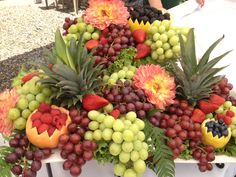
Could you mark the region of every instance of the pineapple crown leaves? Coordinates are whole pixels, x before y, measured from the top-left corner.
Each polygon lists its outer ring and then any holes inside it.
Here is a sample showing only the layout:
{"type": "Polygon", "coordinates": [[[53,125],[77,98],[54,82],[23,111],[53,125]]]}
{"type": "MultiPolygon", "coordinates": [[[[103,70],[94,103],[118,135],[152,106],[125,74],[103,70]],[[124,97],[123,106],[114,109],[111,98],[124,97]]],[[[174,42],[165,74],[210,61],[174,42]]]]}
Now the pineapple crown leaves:
{"type": "Polygon", "coordinates": [[[83,34],[78,42],[73,39],[66,45],[59,31],[57,31],[55,37],[56,35],[55,47],[53,52],[48,54],[48,61],[54,65],[50,70],[45,64],[40,66],[45,73],[48,77],[39,81],[43,84],[48,85],[56,89],[55,90],[51,97],[57,99],[58,103],[62,106],[69,106],[76,105],[80,104],[83,96],[88,93],[92,93],[100,88],[102,83],[101,75],[103,72],[103,68],[101,64],[95,65],[95,59],[92,52],[88,53],[87,49],[83,46],[83,34]]]}
{"type": "Polygon", "coordinates": [[[195,30],[191,29],[188,35],[187,40],[185,43],[181,35],[179,36],[180,40],[181,52],[181,58],[178,60],[181,66],[181,67],[176,63],[172,62],[172,73],[175,73],[175,76],[177,84],[177,94],[178,94],[186,98],[193,103],[198,100],[208,97],[211,92],[212,86],[221,80],[223,76],[216,76],[217,73],[222,70],[227,66],[217,68],[213,68],[217,63],[231,51],[228,51],[217,57],[212,59],[209,62],[210,54],[215,48],[222,40],[224,36],[220,38],[212,44],[199,61],[197,60],[196,55],[195,48],[194,31],[195,30]]]}

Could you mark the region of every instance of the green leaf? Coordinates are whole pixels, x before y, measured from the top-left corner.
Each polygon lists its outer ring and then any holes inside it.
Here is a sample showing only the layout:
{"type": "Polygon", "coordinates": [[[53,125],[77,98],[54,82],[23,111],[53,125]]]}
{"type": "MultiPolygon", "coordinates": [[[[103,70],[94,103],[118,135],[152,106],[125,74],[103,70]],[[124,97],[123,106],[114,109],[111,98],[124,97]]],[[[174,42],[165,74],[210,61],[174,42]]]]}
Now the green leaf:
{"type": "Polygon", "coordinates": [[[79,81],[77,79],[77,73],[67,66],[63,64],[55,64],[52,69],[55,73],[63,77],[68,80],[70,80],[75,82],[79,81]]]}
{"type": "Polygon", "coordinates": [[[149,148],[149,155],[153,157],[153,161],[147,161],[147,166],[151,169],[156,173],[158,177],[174,177],[175,175],[175,164],[173,160],[173,155],[171,150],[166,144],[167,137],[164,134],[163,130],[159,128],[153,126],[148,122],[150,121],[145,121],[145,126],[144,130],[146,142],[148,144],[149,148]]]}
{"type": "Polygon", "coordinates": [[[69,65],[68,66],[73,70],[76,72],[75,64],[73,60],[73,57],[70,52],[69,46],[66,47],[66,52],[68,59],[68,60],[69,65]]]}
{"type": "Polygon", "coordinates": [[[69,64],[66,52],[66,45],[62,37],[59,29],[58,28],[55,34],[55,49],[58,56],[62,61],[64,63],[67,65],[69,65],[69,64]]]}
{"type": "Polygon", "coordinates": [[[204,54],[200,61],[199,62],[197,69],[198,70],[204,66],[204,65],[208,63],[209,59],[211,53],[218,44],[223,40],[224,36],[223,34],[223,36],[213,43],[204,54]]]}
{"type": "Polygon", "coordinates": [[[121,52],[118,57],[113,64],[108,67],[108,71],[111,75],[114,72],[116,72],[120,70],[125,66],[131,65],[133,61],[133,59],[136,54],[136,49],[134,48],[127,48],[129,49],[125,49],[121,50],[121,52]]]}

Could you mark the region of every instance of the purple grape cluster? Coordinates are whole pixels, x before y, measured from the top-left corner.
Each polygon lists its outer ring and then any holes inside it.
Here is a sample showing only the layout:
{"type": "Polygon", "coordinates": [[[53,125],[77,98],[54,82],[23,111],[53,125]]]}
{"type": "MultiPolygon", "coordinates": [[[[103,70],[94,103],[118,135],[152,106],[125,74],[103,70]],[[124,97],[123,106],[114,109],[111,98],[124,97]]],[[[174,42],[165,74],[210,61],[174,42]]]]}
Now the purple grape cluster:
{"type": "Polygon", "coordinates": [[[47,158],[51,155],[51,149],[45,149],[37,150],[33,151],[28,149],[29,143],[27,136],[25,134],[21,134],[17,133],[9,142],[10,147],[14,148],[13,152],[6,155],[5,159],[7,163],[13,164],[11,170],[14,175],[21,175],[24,177],[36,177],[37,172],[41,169],[42,164],[41,160],[47,158]],[[31,162],[31,164],[24,166],[24,168],[21,166],[24,161],[24,159],[32,161],[31,162]]]}
{"type": "Polygon", "coordinates": [[[114,105],[114,108],[119,110],[121,114],[124,114],[130,111],[133,111],[137,113],[138,117],[143,119],[147,116],[147,112],[155,107],[154,106],[154,105],[148,102],[144,92],[142,89],[136,89],[132,86],[131,82],[127,80],[123,83],[122,81],[118,80],[116,85],[112,87],[108,87],[104,89],[103,94],[104,98],[105,98],[114,105]]]}
{"type": "Polygon", "coordinates": [[[105,63],[106,68],[107,67],[115,61],[117,55],[119,55],[121,50],[129,47],[135,47],[134,37],[133,39],[132,34],[132,33],[128,24],[126,25],[116,25],[112,24],[102,32],[102,36],[100,40],[100,42],[95,53],[97,63],[101,62],[105,63]]]}

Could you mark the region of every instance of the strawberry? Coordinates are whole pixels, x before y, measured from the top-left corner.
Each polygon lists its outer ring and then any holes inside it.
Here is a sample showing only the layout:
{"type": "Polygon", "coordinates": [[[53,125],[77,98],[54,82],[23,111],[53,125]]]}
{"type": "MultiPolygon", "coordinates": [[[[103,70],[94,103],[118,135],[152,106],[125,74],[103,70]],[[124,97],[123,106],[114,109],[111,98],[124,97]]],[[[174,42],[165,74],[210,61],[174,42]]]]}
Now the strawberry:
{"type": "Polygon", "coordinates": [[[32,72],[34,73],[30,73],[22,77],[22,79],[21,79],[23,83],[25,83],[30,80],[34,77],[39,75],[39,72],[32,72]]]}
{"type": "Polygon", "coordinates": [[[83,96],[82,101],[83,108],[88,111],[95,110],[97,110],[104,107],[105,106],[109,104],[109,101],[105,99],[104,98],[99,96],[95,94],[87,94],[83,96]]]}
{"type": "Polygon", "coordinates": [[[58,109],[51,109],[51,112],[50,112],[52,116],[56,115],[60,115],[61,113],[62,112],[58,109]]]}
{"type": "Polygon", "coordinates": [[[235,115],[233,111],[228,110],[226,113],[226,116],[228,116],[232,118],[233,116],[234,118],[234,114],[235,115]]]}
{"type": "Polygon", "coordinates": [[[38,129],[38,133],[40,134],[43,133],[43,132],[48,130],[49,126],[50,125],[45,124],[41,124],[38,129]]]}
{"type": "Polygon", "coordinates": [[[202,123],[205,119],[205,115],[203,111],[199,109],[195,108],[197,109],[194,109],[191,119],[195,122],[202,123]]]}
{"type": "Polygon", "coordinates": [[[35,119],[32,123],[32,127],[40,128],[38,127],[42,124],[40,120],[38,118],[36,121],[35,119]]]}
{"type": "Polygon", "coordinates": [[[200,100],[199,102],[199,106],[202,111],[206,114],[213,112],[215,112],[219,107],[219,106],[213,103],[209,102],[205,100],[200,100]]]}
{"type": "Polygon", "coordinates": [[[87,41],[85,45],[88,50],[90,51],[94,48],[98,46],[99,42],[100,41],[92,39],[88,41],[87,41]]]}
{"type": "Polygon", "coordinates": [[[39,111],[42,113],[50,112],[51,110],[51,106],[43,102],[41,103],[40,104],[38,110],[39,111]]]}
{"type": "Polygon", "coordinates": [[[41,112],[37,111],[33,114],[32,113],[31,120],[33,121],[41,118],[42,114],[41,112]]]}
{"type": "Polygon", "coordinates": [[[53,116],[52,121],[52,125],[56,126],[57,121],[61,119],[60,118],[57,114],[56,116],[53,116]]]}
{"type": "Polygon", "coordinates": [[[48,63],[48,67],[51,71],[53,67],[53,64],[51,62],[49,65],[48,63]]]}
{"type": "Polygon", "coordinates": [[[103,45],[108,44],[108,42],[106,38],[105,37],[101,37],[99,43],[103,45]]]}
{"type": "Polygon", "coordinates": [[[65,123],[68,117],[67,114],[63,113],[58,116],[61,118],[65,123]]]}
{"type": "Polygon", "coordinates": [[[110,114],[112,116],[116,119],[120,116],[120,111],[118,109],[114,109],[110,114]]]}
{"type": "Polygon", "coordinates": [[[64,121],[61,119],[59,119],[56,123],[56,127],[59,131],[61,129],[64,124],[64,121]]]}
{"type": "Polygon", "coordinates": [[[226,115],[222,114],[218,113],[220,114],[216,114],[217,119],[224,119],[226,115]]]}
{"type": "Polygon", "coordinates": [[[138,29],[134,31],[133,34],[132,34],[135,41],[135,42],[139,43],[143,43],[144,42],[146,38],[146,34],[145,30],[141,29],[138,29]]]}
{"type": "Polygon", "coordinates": [[[225,100],[226,99],[218,95],[214,94],[212,94],[209,99],[210,102],[219,106],[222,106],[220,105],[224,104],[225,100]]]}
{"type": "Polygon", "coordinates": [[[41,122],[42,122],[46,124],[51,124],[52,122],[52,115],[48,113],[44,113],[41,117],[41,122]]]}
{"type": "Polygon", "coordinates": [[[137,50],[137,51],[136,55],[134,59],[137,59],[135,60],[147,57],[151,52],[151,49],[149,45],[145,44],[138,44],[136,48],[137,50]]]}
{"type": "Polygon", "coordinates": [[[230,125],[232,122],[232,118],[228,116],[225,116],[224,121],[227,125],[230,125]]]}
{"type": "Polygon", "coordinates": [[[51,136],[54,132],[56,129],[56,127],[52,126],[51,125],[47,131],[49,136],[51,136]]]}

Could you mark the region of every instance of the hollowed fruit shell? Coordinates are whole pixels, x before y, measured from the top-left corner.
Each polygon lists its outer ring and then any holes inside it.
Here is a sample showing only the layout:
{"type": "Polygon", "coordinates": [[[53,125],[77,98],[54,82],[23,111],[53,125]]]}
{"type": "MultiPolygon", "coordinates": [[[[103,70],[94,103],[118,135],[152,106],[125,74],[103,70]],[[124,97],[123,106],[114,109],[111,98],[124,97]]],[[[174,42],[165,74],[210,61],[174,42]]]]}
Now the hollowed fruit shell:
{"type": "Polygon", "coordinates": [[[148,31],[151,26],[152,25],[148,22],[145,23],[145,25],[143,21],[140,22],[142,23],[139,23],[137,19],[134,21],[130,18],[128,21],[128,23],[132,32],[135,30],[140,29],[142,29],[146,31],[147,33],[148,31]]]}
{"type": "Polygon", "coordinates": [[[55,148],[57,147],[60,135],[65,134],[67,134],[67,126],[71,123],[71,119],[69,116],[69,111],[61,107],[58,107],[54,105],[52,105],[51,108],[54,109],[58,109],[63,113],[67,114],[67,116],[66,125],[61,128],[61,130],[55,129],[54,133],[50,136],[49,137],[47,130],[40,134],[39,135],[36,127],[32,127],[32,122],[31,117],[37,110],[32,113],[29,117],[26,124],[26,134],[30,142],[34,145],[40,148],[55,148]]]}
{"type": "Polygon", "coordinates": [[[211,145],[215,148],[221,148],[225,146],[227,144],[231,137],[231,130],[229,126],[228,129],[228,136],[226,137],[222,136],[220,139],[217,134],[215,137],[213,137],[212,132],[207,132],[206,122],[207,123],[208,121],[212,121],[210,119],[206,119],[202,124],[201,126],[202,136],[202,143],[206,145],[211,145]]]}

